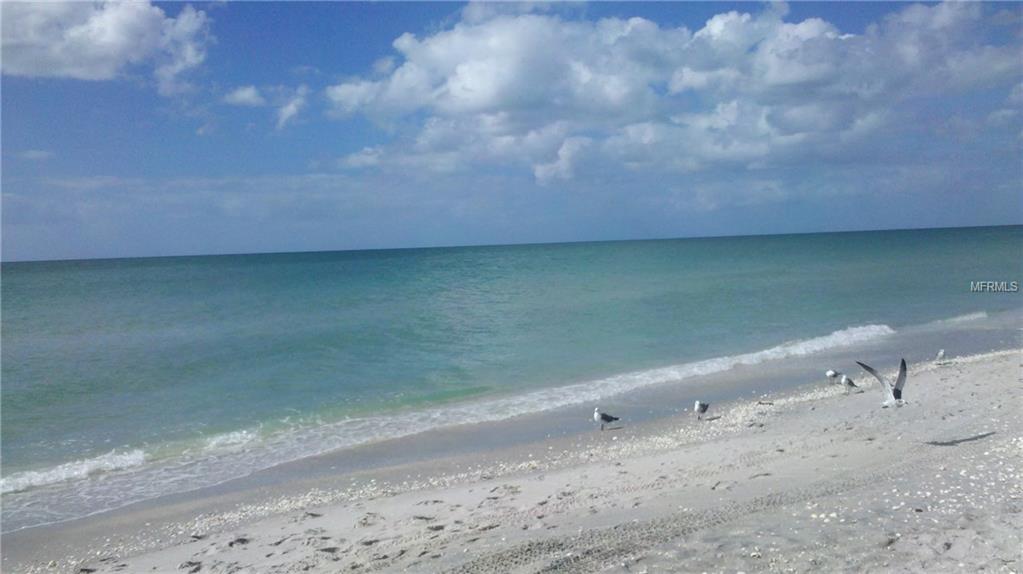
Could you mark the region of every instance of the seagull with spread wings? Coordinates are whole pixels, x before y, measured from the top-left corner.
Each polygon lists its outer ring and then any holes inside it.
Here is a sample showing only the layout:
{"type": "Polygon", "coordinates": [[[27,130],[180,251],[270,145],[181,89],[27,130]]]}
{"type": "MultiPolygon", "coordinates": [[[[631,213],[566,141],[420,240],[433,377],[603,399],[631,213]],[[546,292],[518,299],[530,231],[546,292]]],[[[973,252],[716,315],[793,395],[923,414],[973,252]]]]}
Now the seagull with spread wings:
{"type": "Polygon", "coordinates": [[[903,406],[905,402],[902,398],[902,391],[906,381],[907,369],[905,359],[901,359],[897,378],[894,384],[880,374],[870,366],[858,361],[856,363],[873,376],[879,381],[881,389],[884,395],[884,401],[881,407],[886,408],[893,405],[899,407],[903,406]]]}

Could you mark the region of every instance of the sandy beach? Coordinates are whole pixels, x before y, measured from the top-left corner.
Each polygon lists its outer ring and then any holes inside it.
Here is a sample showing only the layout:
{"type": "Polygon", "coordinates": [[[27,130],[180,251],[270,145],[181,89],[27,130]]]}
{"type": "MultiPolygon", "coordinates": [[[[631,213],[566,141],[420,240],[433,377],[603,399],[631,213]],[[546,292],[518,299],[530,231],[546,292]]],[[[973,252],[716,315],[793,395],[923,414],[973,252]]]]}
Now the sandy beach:
{"type": "Polygon", "coordinates": [[[1020,349],[910,366],[904,408],[882,408],[877,383],[860,378],[863,392],[850,394],[823,382],[790,392],[714,406],[704,422],[685,415],[449,460],[394,466],[352,479],[351,487],[328,489],[315,486],[302,493],[241,502],[222,501],[217,509],[181,502],[172,511],[145,509],[75,522],[60,530],[32,529],[4,536],[4,572],[339,572],[343,571],[482,572],[863,572],[1020,572],[1023,523],[1023,423],[1020,349]]]}
{"type": "Polygon", "coordinates": [[[615,573],[1023,573],[1023,2],[488,2],[227,2],[0,0],[0,140],[0,574],[615,573]]]}

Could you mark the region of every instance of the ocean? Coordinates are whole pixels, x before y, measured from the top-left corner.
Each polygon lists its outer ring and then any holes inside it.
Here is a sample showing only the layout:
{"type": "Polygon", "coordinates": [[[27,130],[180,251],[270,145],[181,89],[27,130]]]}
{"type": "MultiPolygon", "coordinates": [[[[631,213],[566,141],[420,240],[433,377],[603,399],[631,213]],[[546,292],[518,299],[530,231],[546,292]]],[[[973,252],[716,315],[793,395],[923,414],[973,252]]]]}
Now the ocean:
{"type": "Polygon", "coordinates": [[[1,398],[3,531],[75,518],[167,494],[218,484],[300,458],[453,425],[482,423],[579,404],[585,420],[596,401],[655,385],[682,385],[695,377],[879,340],[919,326],[969,323],[1020,311],[1020,293],[971,293],[970,281],[1019,281],[1023,276],[1023,226],[533,245],[2,263],[2,391],[1,398]]]}

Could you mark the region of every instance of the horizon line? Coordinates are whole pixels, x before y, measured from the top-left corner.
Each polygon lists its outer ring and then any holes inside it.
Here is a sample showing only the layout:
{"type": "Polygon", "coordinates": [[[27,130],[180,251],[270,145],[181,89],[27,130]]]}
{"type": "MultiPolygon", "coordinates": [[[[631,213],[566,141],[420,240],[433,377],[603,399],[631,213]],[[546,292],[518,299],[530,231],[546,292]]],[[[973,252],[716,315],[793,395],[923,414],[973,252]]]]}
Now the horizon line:
{"type": "Polygon", "coordinates": [[[0,265],[20,263],[46,263],[100,261],[205,257],[237,257],[271,255],[286,255],[418,250],[470,248],[488,248],[526,246],[565,245],[596,243],[607,243],[710,239],[769,237],[780,236],[886,232],[1011,227],[1023,227],[1023,222],[1018,223],[951,226],[836,230],[828,231],[800,231],[796,232],[706,235],[604,239],[586,239],[563,241],[530,241],[503,243],[456,244],[440,245],[383,247],[376,247],[341,249],[318,249],[290,251],[233,252],[213,253],[187,253],[163,255],[102,256],[94,257],[46,259],[19,259],[9,260],[0,258],[0,265]]]}

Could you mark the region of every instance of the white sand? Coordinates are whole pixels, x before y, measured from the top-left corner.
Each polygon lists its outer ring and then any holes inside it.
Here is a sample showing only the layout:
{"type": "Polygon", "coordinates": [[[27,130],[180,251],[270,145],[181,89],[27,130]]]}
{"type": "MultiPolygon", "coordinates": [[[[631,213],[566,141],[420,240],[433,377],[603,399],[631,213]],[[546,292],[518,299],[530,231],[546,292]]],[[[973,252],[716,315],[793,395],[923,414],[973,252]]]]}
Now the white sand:
{"type": "Polygon", "coordinates": [[[860,376],[864,393],[848,395],[823,381],[800,392],[737,403],[724,410],[712,405],[709,415],[721,417],[698,424],[691,416],[511,450],[508,462],[452,473],[433,473],[398,483],[371,483],[353,491],[311,491],[303,495],[242,505],[230,512],[201,514],[153,533],[135,524],[115,524],[104,541],[69,543],[67,555],[45,555],[49,546],[28,536],[18,542],[36,545],[20,563],[4,564],[5,571],[192,572],[365,572],[369,571],[548,572],[1023,572],[1023,424],[1020,349],[910,368],[905,407],[882,409],[877,384],[860,376]]]}

